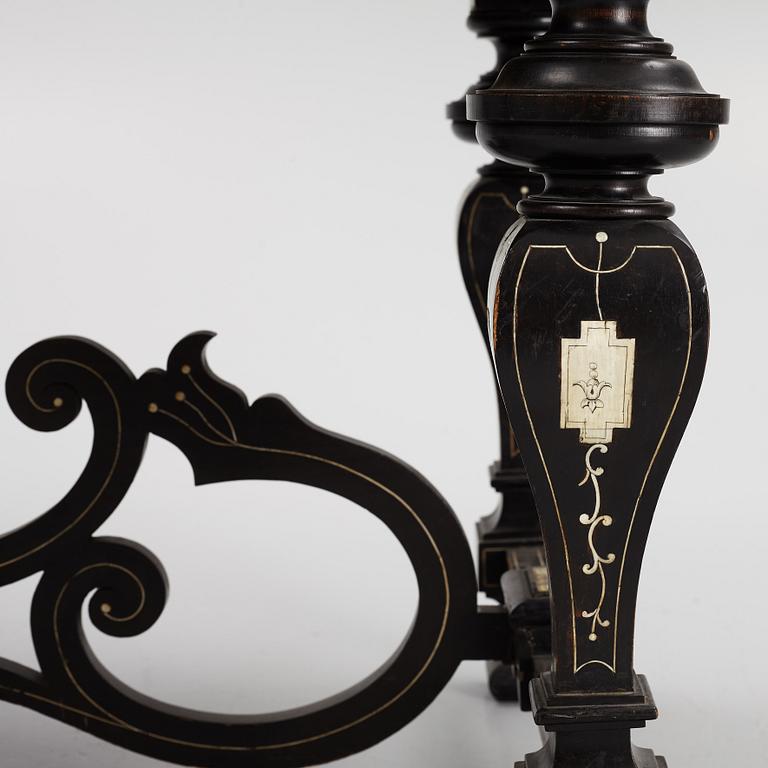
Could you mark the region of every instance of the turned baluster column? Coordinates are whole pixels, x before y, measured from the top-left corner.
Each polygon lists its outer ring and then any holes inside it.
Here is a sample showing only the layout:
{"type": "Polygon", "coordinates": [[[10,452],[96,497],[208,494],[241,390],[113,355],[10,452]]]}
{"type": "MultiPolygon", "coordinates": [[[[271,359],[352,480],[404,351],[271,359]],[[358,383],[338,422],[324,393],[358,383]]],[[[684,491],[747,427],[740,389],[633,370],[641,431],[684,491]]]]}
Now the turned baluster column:
{"type": "MultiPolygon", "coordinates": [[[[499,459],[490,466],[490,480],[499,495],[496,509],[478,520],[478,579],[480,590],[500,602],[506,602],[501,585],[502,575],[511,568],[514,572],[514,601],[518,611],[530,600],[540,603],[542,630],[535,635],[527,632],[517,640],[514,664],[488,662],[489,688],[498,700],[519,700],[523,710],[530,710],[529,681],[548,662],[549,640],[547,608],[548,584],[540,527],[531,490],[501,396],[497,390],[500,443],[499,459]]],[[[460,266],[469,298],[491,360],[487,331],[487,287],[495,254],[504,235],[518,217],[516,206],[526,195],[543,190],[543,178],[526,168],[496,160],[478,169],[478,178],[465,194],[459,217],[458,244],[460,266]]],[[[526,41],[545,32],[549,25],[550,9],[548,0],[475,0],[466,25],[481,38],[489,39],[495,45],[497,56],[496,66],[468,89],[468,93],[489,88],[508,60],[522,53],[526,41]]],[[[466,96],[448,105],[447,112],[455,134],[463,140],[476,143],[475,124],[466,118],[466,96]]]]}
{"type": "Polygon", "coordinates": [[[551,31],[526,45],[525,54],[510,60],[491,88],[468,95],[468,115],[477,122],[478,141],[498,159],[532,168],[546,176],[546,189],[519,202],[521,217],[499,250],[489,283],[489,335],[502,394],[531,484],[541,523],[549,567],[553,629],[553,667],[532,684],[536,721],[553,734],[542,752],[527,757],[526,768],[592,768],[655,768],[664,761],[631,746],[630,731],[657,715],[647,684],[633,669],[634,611],[643,552],[659,493],[695,403],[705,368],[709,322],[706,286],[699,261],[684,235],[668,219],[675,207],[647,191],[649,176],[704,158],[716,145],[720,124],[727,121],[727,101],[704,92],[691,67],[672,56],[672,46],[651,35],[646,24],[647,0],[554,0],[551,31]]]}
{"type": "MultiPolygon", "coordinates": [[[[496,510],[478,522],[480,588],[491,597],[502,601],[501,576],[511,565],[510,559],[517,561],[518,567],[536,568],[538,587],[546,593],[546,570],[541,549],[541,533],[532,496],[520,455],[502,400],[499,395],[500,455],[490,468],[491,483],[500,495],[496,510]]],[[[460,264],[469,298],[490,355],[487,332],[487,287],[493,261],[501,239],[518,217],[516,206],[523,197],[543,189],[543,178],[523,167],[496,160],[478,170],[479,177],[465,195],[459,218],[458,245],[460,264]]],[[[506,61],[521,54],[526,41],[545,32],[549,25],[550,9],[548,0],[475,0],[467,24],[478,36],[492,41],[498,53],[496,66],[467,91],[471,93],[491,87],[506,61]]],[[[466,97],[448,105],[447,112],[456,135],[463,140],[475,142],[475,124],[466,117],[466,97]]]]}

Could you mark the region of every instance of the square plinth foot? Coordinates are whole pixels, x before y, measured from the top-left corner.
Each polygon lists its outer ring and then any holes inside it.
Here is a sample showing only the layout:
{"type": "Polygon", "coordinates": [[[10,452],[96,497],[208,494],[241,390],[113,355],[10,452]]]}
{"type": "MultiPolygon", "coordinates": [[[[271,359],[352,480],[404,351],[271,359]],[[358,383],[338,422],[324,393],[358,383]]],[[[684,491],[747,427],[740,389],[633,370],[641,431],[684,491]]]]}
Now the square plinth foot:
{"type": "Polygon", "coordinates": [[[668,768],[665,758],[655,756],[652,750],[634,746],[630,740],[628,731],[611,731],[563,732],[551,735],[543,748],[537,752],[526,755],[525,761],[515,763],[514,768],[603,768],[668,768]]]}

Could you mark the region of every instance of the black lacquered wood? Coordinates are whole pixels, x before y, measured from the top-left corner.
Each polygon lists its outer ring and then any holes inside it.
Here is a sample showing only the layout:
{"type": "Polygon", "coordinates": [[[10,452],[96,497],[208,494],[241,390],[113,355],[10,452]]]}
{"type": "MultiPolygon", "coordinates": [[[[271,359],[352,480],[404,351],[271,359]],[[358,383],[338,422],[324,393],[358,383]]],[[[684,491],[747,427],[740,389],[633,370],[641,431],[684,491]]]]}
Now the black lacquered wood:
{"type": "MultiPolygon", "coordinates": [[[[510,607],[511,612],[523,608],[531,600],[546,603],[546,570],[540,528],[531,490],[502,400],[498,394],[500,443],[499,458],[490,467],[490,482],[499,495],[496,508],[477,522],[479,589],[500,602],[506,602],[502,587],[502,576],[512,568],[523,584],[537,583],[519,593],[520,605],[510,607]]],[[[460,266],[469,298],[490,356],[487,332],[487,286],[498,244],[517,218],[517,205],[530,194],[544,189],[542,177],[523,168],[496,161],[480,169],[478,181],[467,191],[459,216],[458,247],[460,266]]],[[[476,0],[467,25],[481,36],[493,40],[497,50],[497,66],[470,89],[470,93],[487,88],[495,81],[502,66],[512,57],[522,53],[525,41],[546,31],[549,20],[549,7],[545,0],[518,3],[507,0],[476,0]]],[[[498,700],[517,700],[525,711],[530,709],[529,683],[535,669],[548,652],[548,636],[546,632],[547,643],[517,642],[513,667],[489,661],[489,689],[498,700]]],[[[475,125],[466,119],[466,97],[448,106],[455,133],[461,138],[475,141],[475,125]]],[[[529,638],[536,634],[528,627],[517,636],[529,638]]]]}
{"type": "Polygon", "coordinates": [[[618,768],[653,768],[664,763],[650,752],[632,749],[628,732],[657,715],[647,683],[633,669],[634,611],[644,548],[661,488],[694,406],[704,372],[709,330],[707,291],[699,261],[683,235],[666,219],[675,208],[647,191],[648,176],[700,159],[713,150],[727,113],[727,101],[706,93],[690,67],[672,56],[670,45],[650,34],[646,22],[647,0],[554,0],[551,31],[526,45],[526,53],[509,61],[491,88],[468,95],[468,117],[478,120],[477,139],[495,157],[534,168],[545,175],[546,189],[519,202],[521,217],[498,252],[489,285],[490,337],[500,386],[532,488],[541,521],[549,568],[553,629],[553,669],[532,682],[535,721],[554,733],[542,751],[526,757],[525,768],[586,768],[603,764],[618,768]]]}
{"type": "MultiPolygon", "coordinates": [[[[672,223],[593,221],[589,230],[583,223],[525,221],[497,267],[499,271],[492,322],[496,367],[504,389],[505,401],[521,445],[543,525],[550,569],[557,684],[559,691],[631,690],[633,683],[632,648],[635,602],[643,550],[659,492],[696,400],[704,370],[708,338],[708,308],[702,268],[686,241],[672,223]],[[614,324],[618,339],[632,339],[634,344],[630,427],[614,429],[597,442],[582,443],[579,428],[562,428],[563,340],[580,339],[585,321],[597,327],[606,322],[614,324]],[[603,559],[597,572],[585,574],[597,553],[603,559]],[[597,508],[602,524],[584,523],[597,508]]],[[[583,418],[596,420],[612,398],[624,397],[609,376],[594,415],[585,406],[583,418]]],[[[582,397],[578,383],[591,377],[587,364],[570,385],[582,397]]]]}
{"type": "MultiPolygon", "coordinates": [[[[487,304],[488,281],[497,249],[508,229],[517,219],[516,204],[529,193],[543,188],[542,178],[521,169],[497,162],[482,169],[478,181],[468,192],[462,207],[459,222],[458,243],[461,269],[469,297],[490,356],[487,328],[488,311],[487,304]]],[[[498,460],[491,468],[491,482],[499,494],[498,506],[491,515],[483,518],[478,525],[480,542],[479,555],[480,589],[501,600],[500,577],[508,567],[507,557],[510,546],[540,543],[540,529],[533,499],[515,438],[502,400],[498,394],[500,443],[498,460]]]]}
{"type": "MultiPolygon", "coordinates": [[[[543,190],[543,178],[525,169],[497,161],[480,169],[477,181],[466,193],[459,216],[458,245],[460,267],[470,301],[490,356],[487,332],[487,290],[489,277],[498,246],[507,230],[517,219],[517,206],[527,195],[543,190]]],[[[502,602],[501,577],[509,567],[510,548],[540,546],[540,531],[532,495],[503,403],[499,397],[499,426],[500,442],[499,457],[490,468],[491,482],[500,495],[496,510],[478,522],[479,547],[478,552],[480,590],[502,602]]],[[[549,20],[549,6],[545,0],[516,3],[509,0],[476,0],[467,25],[481,36],[491,39],[497,48],[497,67],[482,77],[468,92],[472,93],[492,85],[502,67],[509,59],[522,53],[526,41],[546,30],[549,20]]],[[[466,97],[447,107],[455,132],[462,138],[475,141],[475,125],[466,119],[466,97]]]]}
{"type": "Polygon", "coordinates": [[[646,21],[647,0],[622,3],[615,0],[554,0],[551,31],[527,44],[524,54],[510,59],[491,88],[470,93],[467,98],[467,117],[478,122],[477,137],[493,156],[546,173],[548,182],[543,194],[531,196],[519,209],[527,215],[551,218],[668,217],[675,211],[671,204],[649,195],[643,184],[625,185],[626,176],[641,178],[702,159],[716,147],[720,124],[728,122],[728,101],[706,92],[690,66],[672,55],[672,47],[649,33],[646,21]],[[563,185],[562,178],[580,177],[591,194],[580,195],[579,185],[563,185]]]}
{"type": "Polygon", "coordinates": [[[555,0],[551,32],[527,43],[520,57],[521,33],[546,19],[538,0],[518,4],[478,0],[470,26],[497,41],[498,54],[511,60],[470,90],[468,114],[455,104],[448,109],[458,135],[470,139],[467,117],[478,121],[477,137],[500,160],[483,171],[462,212],[459,242],[463,272],[478,321],[491,320],[486,335],[516,439],[503,419],[501,459],[492,478],[505,503],[479,530],[486,541],[513,532],[499,547],[504,558],[487,592],[503,599],[505,606],[477,608],[472,558],[457,518],[436,490],[410,467],[380,450],[313,426],[279,396],[253,402],[209,371],[203,352],[212,334],[194,333],[173,348],[165,370],[153,370],[138,379],[114,355],[90,341],[68,337],[45,340],[24,352],[10,368],[6,390],[13,412],[29,427],[49,432],[69,425],[85,403],[94,423],[94,446],[84,471],[64,498],[37,519],[0,538],[0,586],[40,573],[31,611],[32,634],[40,672],[0,658],[0,696],[127,748],[179,764],[210,766],[301,766],[326,762],[364,750],[403,727],[430,704],[464,658],[516,663],[517,681],[533,678],[530,693],[536,722],[552,734],[542,750],[527,756],[522,768],[665,768],[665,760],[631,745],[630,732],[658,715],[648,684],[633,668],[634,611],[644,548],[661,488],[696,400],[707,355],[708,313],[705,279],[691,245],[667,219],[674,207],[647,191],[648,176],[704,157],[716,144],[728,102],[705,92],[690,67],[671,56],[672,46],[648,32],[645,0],[555,0]],[[232,716],[186,709],[148,698],[113,677],[87,644],[84,619],[111,636],[131,638],[161,620],[170,579],[152,553],[131,540],[93,535],[122,500],[136,476],[150,432],[176,445],[189,459],[197,485],[249,479],[296,482],[336,493],[375,515],[394,533],[410,558],[420,591],[414,623],[394,657],[356,686],[313,706],[261,716],[232,716]],[[549,575],[537,559],[541,533],[546,546],[549,575]],[[521,168],[532,168],[545,176],[544,190],[534,176],[521,168]],[[541,527],[532,518],[534,497],[541,527]],[[546,606],[551,589],[552,627],[546,606]],[[512,20],[513,7],[528,17],[512,20]],[[551,646],[555,663],[545,669],[551,646]]]}
{"type": "MultiPolygon", "coordinates": [[[[480,37],[491,41],[496,51],[496,62],[494,68],[482,75],[477,82],[467,89],[467,94],[488,88],[493,84],[503,66],[512,58],[522,53],[524,44],[532,38],[546,31],[550,20],[550,6],[548,0],[474,0],[466,25],[480,37]]],[[[463,140],[475,142],[475,123],[467,119],[466,104],[466,93],[461,98],[449,104],[446,111],[457,136],[463,140]]]]}
{"type": "Polygon", "coordinates": [[[70,493],[42,517],[0,539],[0,578],[5,584],[42,570],[32,607],[31,624],[40,673],[6,660],[0,661],[0,698],[26,706],[130,749],[181,764],[214,766],[265,765],[295,766],[321,763],[363,750],[401,728],[428,706],[464,658],[505,658],[511,640],[504,611],[478,611],[472,559],[462,529],[449,506],[424,478],[388,453],[313,426],[280,397],[264,397],[250,404],[238,390],[214,376],[205,362],[204,349],[212,334],[196,333],[182,340],[171,352],[166,370],[152,370],[137,380],[115,356],[89,340],[57,337],[34,345],[16,359],[7,377],[7,395],[14,413],[30,427],[49,431],[66,427],[86,402],[94,425],[93,451],[86,467],[70,493]],[[90,620],[102,631],[117,637],[135,637],[160,618],[167,596],[167,577],[155,556],[133,541],[91,536],[119,502],[137,474],[149,432],[174,443],[189,459],[197,485],[247,479],[267,479],[301,483],[342,495],[377,516],[399,540],[412,562],[420,593],[417,614],[406,639],[393,657],[358,686],[313,706],[264,716],[230,716],[187,710],[145,697],[114,678],[92,652],[82,630],[82,604],[87,603],[90,620]]]}

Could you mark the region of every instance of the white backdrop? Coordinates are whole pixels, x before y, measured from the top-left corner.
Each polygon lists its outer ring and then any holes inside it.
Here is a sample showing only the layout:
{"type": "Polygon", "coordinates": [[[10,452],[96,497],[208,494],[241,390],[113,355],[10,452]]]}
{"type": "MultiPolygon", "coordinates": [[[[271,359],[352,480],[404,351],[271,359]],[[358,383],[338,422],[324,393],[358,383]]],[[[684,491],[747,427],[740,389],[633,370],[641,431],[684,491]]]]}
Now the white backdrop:
{"type": "MultiPolygon", "coordinates": [[[[494,505],[485,467],[496,453],[496,416],[491,373],[458,270],[454,241],[456,204],[484,157],[482,150],[454,139],[442,111],[492,60],[491,48],[465,30],[466,0],[287,2],[228,0],[0,0],[0,256],[2,260],[0,366],[4,372],[19,352],[42,337],[63,333],[90,336],[119,354],[136,373],[160,364],[180,336],[203,327],[220,332],[208,351],[213,369],[254,397],[276,390],[318,424],[381,446],[416,466],[447,496],[474,541],[474,521],[494,505]]],[[[653,189],[679,205],[676,220],[698,250],[709,279],[714,320],[710,365],[701,400],[661,498],[648,549],[638,608],[636,667],[648,676],[663,717],[635,737],[680,766],[761,765],[768,715],[758,691],[768,679],[761,657],[766,630],[764,461],[765,371],[762,333],[765,309],[762,182],[766,176],[763,31],[768,20],[765,4],[743,0],[719,4],[652,2],[650,26],[695,67],[706,89],[733,97],[733,123],[709,160],[653,181],[653,189]]],[[[193,489],[188,464],[176,449],[153,437],[137,483],[102,531],[143,542],[162,559],[171,579],[171,600],[160,622],[141,638],[120,641],[89,633],[104,662],[131,686],[176,703],[231,712],[267,711],[307,703],[358,681],[394,650],[410,622],[416,600],[415,581],[404,554],[384,527],[348,502],[305,488],[265,482],[193,489]]],[[[466,663],[432,708],[388,742],[343,762],[351,768],[506,766],[539,745],[530,717],[488,698],[482,663],[466,663]]],[[[17,422],[4,402],[0,406],[1,529],[13,529],[46,509],[70,486],[86,459],[91,431],[86,413],[62,433],[32,433],[17,422]]],[[[11,705],[1,704],[0,751],[4,768],[158,765],[11,705]]],[[[35,666],[27,622],[34,578],[0,591],[0,655],[35,666]]]]}

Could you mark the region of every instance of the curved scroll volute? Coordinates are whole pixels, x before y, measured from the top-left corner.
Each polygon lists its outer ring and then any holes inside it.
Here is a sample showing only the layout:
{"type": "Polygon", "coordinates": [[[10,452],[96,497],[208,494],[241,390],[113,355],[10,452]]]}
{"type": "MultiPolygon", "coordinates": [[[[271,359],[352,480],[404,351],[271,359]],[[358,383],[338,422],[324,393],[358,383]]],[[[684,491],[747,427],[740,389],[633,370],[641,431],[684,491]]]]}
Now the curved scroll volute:
{"type": "Polygon", "coordinates": [[[432,701],[470,651],[477,630],[476,583],[471,555],[460,524],[446,502],[422,476],[387,453],[313,426],[280,397],[264,397],[249,406],[242,392],[211,374],[203,353],[212,334],[199,332],[182,340],[171,352],[167,371],[151,370],[137,382],[109,353],[84,340],[53,340],[36,345],[17,359],[8,381],[14,409],[31,427],[62,428],[75,417],[80,396],[89,404],[95,426],[94,453],[80,485],[91,488],[98,468],[110,467],[108,448],[117,442],[128,458],[109,474],[104,494],[110,505],[98,506],[81,493],[69,496],[57,508],[77,522],[56,547],[44,546],[43,573],[32,603],[32,631],[42,675],[6,660],[0,661],[0,698],[20,703],[133,750],[178,763],[206,766],[302,766],[326,762],[366,749],[406,725],[432,701]],[[341,495],[373,513],[393,532],[409,556],[419,587],[419,603],[411,629],[396,654],[366,680],[330,699],[301,709],[260,716],[230,716],[184,709],[145,696],[120,682],[102,665],[84,637],[82,605],[88,600],[90,621],[112,636],[131,637],[146,630],[160,617],[168,593],[162,565],[139,544],[119,539],[89,537],[94,527],[112,510],[135,474],[147,430],[177,445],[191,462],[197,484],[247,479],[268,479],[302,483],[341,495]],[[90,505],[85,513],[76,506],[79,499],[90,505]]]}
{"type": "Polygon", "coordinates": [[[10,368],[6,382],[7,397],[14,414],[28,427],[42,431],[59,430],[71,423],[79,413],[83,401],[87,404],[94,427],[94,440],[86,466],[71,490],[52,508],[32,522],[0,537],[0,584],[11,583],[44,568],[49,561],[78,540],[86,538],[103,523],[119,504],[134,478],[140,464],[147,437],[143,416],[136,410],[135,378],[122,362],[103,347],[83,339],[72,337],[58,337],[35,344],[18,357],[10,368]]]}

